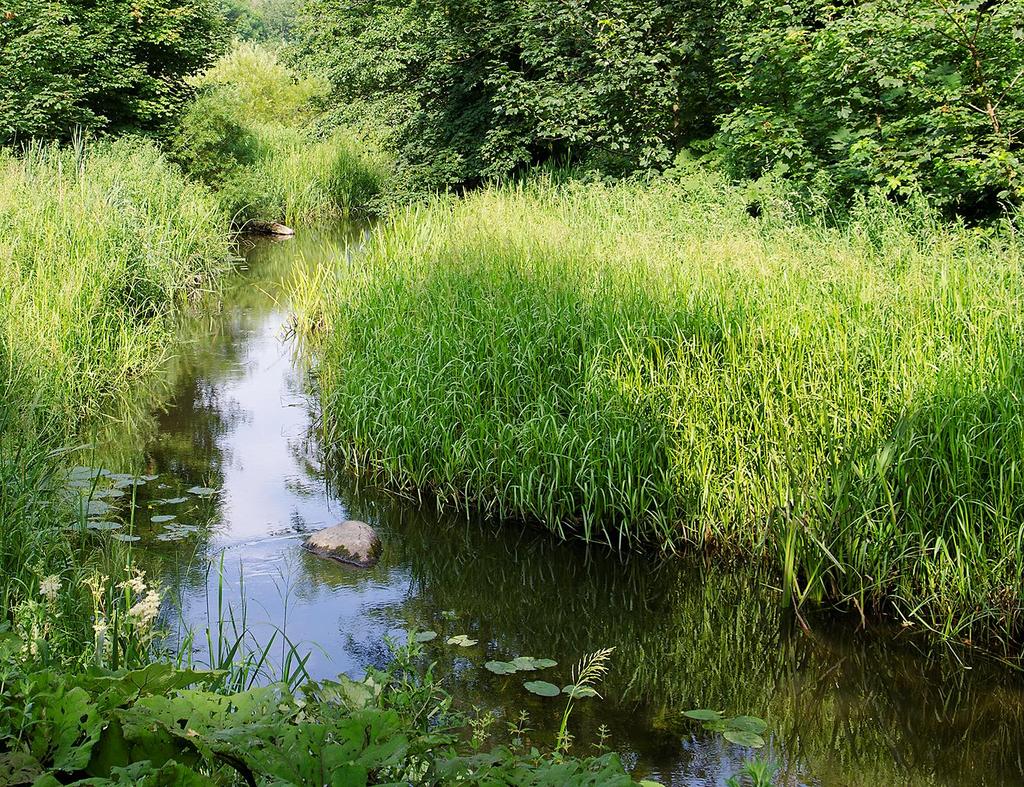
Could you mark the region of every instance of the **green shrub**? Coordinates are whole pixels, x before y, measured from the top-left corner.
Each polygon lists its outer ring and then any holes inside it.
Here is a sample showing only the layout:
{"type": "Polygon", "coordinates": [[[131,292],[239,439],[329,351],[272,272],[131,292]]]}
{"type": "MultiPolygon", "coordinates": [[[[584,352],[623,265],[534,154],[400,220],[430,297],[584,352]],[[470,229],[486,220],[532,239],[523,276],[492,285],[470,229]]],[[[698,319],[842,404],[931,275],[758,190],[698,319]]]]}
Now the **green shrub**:
{"type": "Polygon", "coordinates": [[[541,161],[582,162],[611,174],[668,167],[682,151],[711,153],[734,178],[779,174],[844,205],[871,188],[881,188],[900,201],[921,188],[948,212],[988,218],[1022,201],[1024,116],[1024,0],[971,4],[926,0],[844,3],[810,0],[781,4],[667,0],[583,0],[577,3],[428,0],[412,4],[391,0],[352,3],[306,0],[292,49],[294,58],[332,81],[329,110],[339,122],[361,124],[367,116],[388,128],[403,178],[423,190],[447,189],[511,176],[541,161]]]}
{"type": "Polygon", "coordinates": [[[762,185],[760,220],[747,212],[751,194],[707,175],[683,173],[677,180],[610,186],[574,184],[479,191],[459,202],[441,200],[380,227],[365,256],[333,278],[308,282],[305,327],[322,333],[317,372],[327,443],[339,458],[400,488],[432,494],[445,503],[476,505],[500,517],[538,520],[557,533],[613,544],[675,550],[692,544],[728,547],[776,561],[797,600],[830,598],[888,605],[953,635],[1021,636],[1022,432],[1019,374],[1021,248],[1016,235],[945,226],[923,207],[897,210],[880,199],[864,204],[841,230],[799,220],[787,203],[762,185]]]}
{"type": "Polygon", "coordinates": [[[149,0],[143,3],[121,0],[82,3],[65,1],[39,3],[28,0],[9,0],[0,11],[0,71],[4,76],[4,88],[0,95],[0,144],[33,139],[68,139],[78,127],[108,130],[116,133],[166,130],[192,92],[185,78],[201,69],[226,46],[223,19],[213,0],[149,0]]]}
{"type": "Polygon", "coordinates": [[[386,169],[380,156],[352,133],[341,131],[321,137],[310,124],[311,101],[326,89],[322,82],[302,76],[281,64],[273,50],[242,44],[194,81],[201,93],[186,112],[170,146],[171,156],[191,175],[215,189],[221,207],[239,227],[251,221],[307,222],[326,219],[353,210],[369,210],[380,191],[386,169]]]}

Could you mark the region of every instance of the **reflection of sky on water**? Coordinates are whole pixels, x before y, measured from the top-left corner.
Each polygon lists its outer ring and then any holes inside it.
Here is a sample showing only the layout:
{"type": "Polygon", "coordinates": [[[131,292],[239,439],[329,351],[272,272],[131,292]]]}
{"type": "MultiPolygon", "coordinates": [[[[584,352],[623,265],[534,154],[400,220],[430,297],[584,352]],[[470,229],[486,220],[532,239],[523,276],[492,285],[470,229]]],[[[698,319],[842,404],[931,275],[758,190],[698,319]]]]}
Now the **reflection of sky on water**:
{"type": "Polygon", "coordinates": [[[179,521],[201,525],[201,532],[183,541],[157,542],[158,527],[141,528],[145,558],[181,603],[180,618],[198,631],[196,659],[205,660],[203,628],[217,626],[217,595],[263,639],[277,632],[310,649],[309,671],[316,677],[361,672],[388,659],[384,640],[411,628],[437,630],[441,636],[426,647],[441,680],[465,702],[493,708],[503,720],[527,709],[538,740],[550,740],[563,705],[526,694],[521,682],[533,676],[567,684],[571,665],[587,651],[616,646],[604,700],[582,703],[573,719],[580,754],[590,753],[600,724],[609,725],[613,743],[641,773],[674,785],[722,785],[749,753],[703,733],[680,715],[687,708],[709,706],[766,717],[773,733],[770,754],[786,764],[784,784],[1024,784],[1024,683],[982,661],[967,673],[948,650],[917,652],[913,641],[897,642],[885,631],[857,637],[848,621],[815,620],[806,634],[780,614],[775,597],[757,574],[686,561],[658,564],[562,544],[513,522],[498,528],[431,513],[341,480],[326,482],[311,433],[313,418],[288,332],[288,278],[298,266],[344,265],[346,235],[306,233],[286,243],[260,244],[248,254],[249,266],[230,278],[222,302],[183,324],[182,350],[168,382],[167,407],[119,443],[143,446],[144,465],[161,479],[138,490],[143,511],[195,485],[217,488],[219,495],[181,504],[179,521]],[[385,547],[380,565],[364,571],[315,558],[301,549],[301,534],[352,517],[369,521],[381,531],[385,547]],[[555,658],[560,665],[544,675],[498,677],[481,668],[484,662],[519,655],[555,658]],[[464,650],[444,646],[444,638],[465,633],[480,643],[464,650]]]}

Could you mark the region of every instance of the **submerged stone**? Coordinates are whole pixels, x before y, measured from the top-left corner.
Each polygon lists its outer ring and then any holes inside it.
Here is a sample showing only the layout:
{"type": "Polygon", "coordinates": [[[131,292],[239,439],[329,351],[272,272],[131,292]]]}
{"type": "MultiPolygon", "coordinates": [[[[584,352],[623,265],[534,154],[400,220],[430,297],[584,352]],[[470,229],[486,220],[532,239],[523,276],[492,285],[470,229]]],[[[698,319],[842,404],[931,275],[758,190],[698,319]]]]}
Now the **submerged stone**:
{"type": "Polygon", "coordinates": [[[380,540],[374,529],[364,522],[353,520],[348,520],[332,527],[319,531],[308,538],[304,545],[309,550],[315,554],[365,568],[374,565],[379,559],[381,548],[380,540]]]}

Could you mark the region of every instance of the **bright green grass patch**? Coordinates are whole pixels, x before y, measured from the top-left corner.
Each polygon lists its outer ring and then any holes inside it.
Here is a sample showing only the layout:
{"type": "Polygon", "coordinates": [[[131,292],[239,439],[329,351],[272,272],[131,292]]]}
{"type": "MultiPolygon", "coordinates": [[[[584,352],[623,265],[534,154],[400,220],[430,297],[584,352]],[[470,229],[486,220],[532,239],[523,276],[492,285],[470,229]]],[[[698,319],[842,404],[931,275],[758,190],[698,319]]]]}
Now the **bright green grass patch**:
{"type": "Polygon", "coordinates": [[[224,266],[228,256],[227,224],[207,190],[190,183],[149,144],[127,140],[72,149],[35,148],[20,156],[0,150],[0,323],[0,595],[7,621],[28,638],[33,654],[57,661],[82,658],[92,638],[92,603],[81,581],[91,573],[68,542],[67,531],[77,519],[55,490],[63,485],[54,478],[55,452],[67,446],[87,419],[101,412],[115,417],[131,386],[163,362],[173,312],[187,304],[188,296],[224,266]]]}
{"type": "MultiPolygon", "coordinates": [[[[160,363],[161,340],[166,336],[166,317],[225,263],[228,251],[226,224],[206,190],[190,184],[149,144],[123,141],[76,150],[36,149],[22,157],[0,152],[0,224],[4,240],[0,250],[0,345],[7,366],[18,370],[26,389],[18,410],[64,435],[85,417],[111,403],[131,380],[160,363]]],[[[14,407],[9,399],[1,407],[14,407]]]]}
{"type": "Polygon", "coordinates": [[[340,129],[329,136],[318,133],[313,122],[311,103],[328,89],[318,80],[300,75],[281,63],[273,50],[243,43],[193,82],[201,92],[185,114],[170,146],[172,156],[189,174],[214,189],[221,207],[239,227],[251,222],[309,223],[334,218],[349,212],[371,212],[385,180],[387,166],[374,147],[357,135],[340,129]]]}
{"type": "Polygon", "coordinates": [[[1011,232],[982,232],[937,222],[928,211],[871,203],[837,229],[795,217],[784,201],[766,196],[760,220],[748,215],[748,193],[700,173],[644,185],[535,184],[517,189],[493,189],[411,210],[379,228],[366,253],[334,278],[306,282],[305,329],[320,336],[318,376],[328,445],[354,467],[447,503],[472,503],[500,516],[538,520],[556,532],[620,546],[722,545],[778,560],[789,593],[806,598],[851,598],[863,607],[878,601],[953,636],[1020,637],[1024,527],[1024,390],[1019,359],[1024,318],[1021,244],[1011,232]]]}

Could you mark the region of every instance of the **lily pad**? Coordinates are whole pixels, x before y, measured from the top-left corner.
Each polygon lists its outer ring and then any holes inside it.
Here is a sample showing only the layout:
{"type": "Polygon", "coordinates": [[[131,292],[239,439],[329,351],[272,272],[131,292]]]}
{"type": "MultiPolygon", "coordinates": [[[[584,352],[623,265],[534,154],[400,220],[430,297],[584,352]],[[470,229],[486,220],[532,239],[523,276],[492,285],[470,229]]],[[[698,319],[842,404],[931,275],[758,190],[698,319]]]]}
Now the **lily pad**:
{"type": "Polygon", "coordinates": [[[185,491],[191,494],[199,496],[211,496],[217,493],[216,489],[205,487],[194,486],[185,491]]]}
{"type": "Polygon", "coordinates": [[[126,479],[120,479],[115,481],[114,486],[116,488],[121,489],[133,486],[141,486],[146,484],[146,481],[140,478],[128,478],[126,479]]]}
{"type": "Polygon", "coordinates": [[[141,479],[145,481],[153,481],[155,480],[160,476],[151,474],[150,474],[140,476],[141,479]]]}
{"type": "Polygon", "coordinates": [[[176,497],[174,498],[162,499],[158,499],[153,501],[154,504],[165,505],[175,505],[186,502],[190,499],[187,497],[176,497]]]}
{"type": "Polygon", "coordinates": [[[570,684],[563,687],[561,691],[572,698],[582,698],[599,696],[598,692],[590,686],[579,686],[575,684],[570,684]]]}
{"type": "Polygon", "coordinates": [[[192,534],[198,531],[198,527],[193,525],[175,524],[165,525],[165,531],[156,536],[157,540],[165,542],[184,540],[192,534]]]}
{"type": "Polygon", "coordinates": [[[94,500],[82,498],[76,507],[78,515],[91,518],[94,517],[102,516],[110,511],[111,506],[101,500],[94,500]]]}
{"type": "Polygon", "coordinates": [[[124,542],[135,542],[141,540],[139,536],[132,535],[120,533],[113,533],[111,536],[113,539],[124,542]]]}
{"type": "Polygon", "coordinates": [[[468,636],[461,634],[449,637],[446,644],[462,647],[470,647],[477,644],[478,640],[470,639],[468,636]]]}
{"type": "Polygon", "coordinates": [[[433,640],[437,638],[437,633],[433,631],[424,631],[422,632],[418,632],[414,637],[414,641],[419,643],[423,643],[428,642],[433,640]]]}
{"type": "Polygon", "coordinates": [[[110,521],[94,521],[88,521],[86,526],[90,529],[100,531],[110,531],[119,529],[123,527],[121,523],[110,521]]]}
{"type": "Polygon", "coordinates": [[[125,492],[121,489],[110,487],[109,488],[97,489],[91,493],[91,497],[94,499],[119,498],[125,496],[125,492]]]}
{"type": "Polygon", "coordinates": [[[512,674],[517,671],[515,665],[509,662],[499,661],[487,661],[484,666],[489,671],[495,674],[502,675],[512,674]]]}
{"type": "Polygon", "coordinates": [[[562,692],[557,685],[544,681],[528,681],[523,684],[528,691],[537,695],[547,697],[553,697],[558,695],[562,692]]]}
{"type": "Polygon", "coordinates": [[[151,517],[151,522],[156,523],[160,523],[169,522],[177,518],[175,515],[157,515],[151,517]]]}
{"type": "Polygon", "coordinates": [[[724,720],[728,729],[740,732],[748,732],[760,735],[767,729],[767,722],[759,718],[751,716],[736,716],[724,720]]]}
{"type": "Polygon", "coordinates": [[[91,480],[101,476],[109,476],[111,472],[102,468],[82,466],[76,466],[67,472],[67,478],[72,481],[91,480]]]}
{"type": "Polygon", "coordinates": [[[723,732],[723,737],[727,740],[738,745],[753,748],[761,748],[765,745],[765,741],[761,735],[748,731],[742,730],[728,729],[723,732]]]}
{"type": "Polygon", "coordinates": [[[528,656],[521,656],[513,659],[511,663],[515,666],[517,670],[524,671],[530,671],[549,668],[557,665],[557,662],[551,659],[538,659],[528,656]]]}

